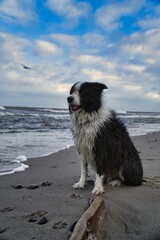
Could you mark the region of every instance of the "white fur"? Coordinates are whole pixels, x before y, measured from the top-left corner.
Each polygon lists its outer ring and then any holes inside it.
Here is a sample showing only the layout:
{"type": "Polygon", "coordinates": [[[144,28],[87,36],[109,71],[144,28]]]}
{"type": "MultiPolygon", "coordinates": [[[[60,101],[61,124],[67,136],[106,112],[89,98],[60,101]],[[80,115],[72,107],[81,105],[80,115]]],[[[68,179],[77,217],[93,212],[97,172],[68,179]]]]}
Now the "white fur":
{"type": "Polygon", "coordinates": [[[94,189],[92,190],[92,194],[98,195],[103,193],[104,191],[103,183],[104,177],[103,175],[101,176],[97,174],[96,175],[96,179],[94,189]]]}
{"type": "Polygon", "coordinates": [[[114,180],[110,182],[109,181],[109,185],[113,187],[117,186],[121,186],[122,183],[123,182],[117,179],[115,180],[114,180]]]}
{"type": "Polygon", "coordinates": [[[72,104],[78,106],[80,105],[80,100],[79,91],[81,84],[79,81],[75,86],[74,89],[75,87],[75,91],[69,96],[72,96],[74,98],[74,102],[73,100],[72,104]]]}
{"type": "Polygon", "coordinates": [[[81,176],[79,182],[75,183],[72,187],[76,189],[79,188],[84,188],[86,184],[87,172],[87,166],[85,161],[81,160],[81,176]]]}
{"type": "MultiPolygon", "coordinates": [[[[82,109],[80,109],[76,111],[71,114],[71,119],[72,131],[75,143],[78,149],[81,159],[81,176],[79,182],[73,185],[73,188],[84,188],[86,183],[86,177],[87,173],[86,166],[88,163],[96,172],[96,167],[95,160],[93,154],[94,140],[96,135],[99,130],[100,126],[103,126],[103,124],[107,119],[109,120],[111,113],[110,109],[108,109],[105,103],[102,99],[102,105],[98,112],[88,113],[87,113],[82,109]]],[[[94,194],[99,194],[103,192],[104,192],[103,186],[103,182],[101,178],[103,176],[100,176],[96,175],[96,179],[95,186],[92,192],[94,194]]]]}
{"type": "Polygon", "coordinates": [[[100,111],[92,113],[87,113],[82,109],[79,110],[71,114],[71,122],[73,135],[75,143],[78,148],[81,158],[93,167],[95,166],[95,163],[94,158],[92,152],[92,148],[93,150],[95,136],[96,136],[99,129],[107,119],[109,119],[110,114],[110,110],[105,108],[105,110],[103,106],[98,110],[100,111]]]}

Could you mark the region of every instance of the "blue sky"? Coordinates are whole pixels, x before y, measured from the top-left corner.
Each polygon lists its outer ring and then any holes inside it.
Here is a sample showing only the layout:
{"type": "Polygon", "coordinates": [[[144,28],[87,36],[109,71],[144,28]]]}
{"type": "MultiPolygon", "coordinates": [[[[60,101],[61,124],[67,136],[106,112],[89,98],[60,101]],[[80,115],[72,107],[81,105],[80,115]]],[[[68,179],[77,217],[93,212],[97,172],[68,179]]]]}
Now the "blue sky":
{"type": "Polygon", "coordinates": [[[107,92],[108,105],[119,110],[160,111],[160,1],[135,0],[109,1],[101,0],[97,1],[55,0],[0,0],[0,80],[0,105],[51,107],[57,107],[67,108],[66,98],[70,88],[76,81],[93,81],[105,83],[109,88],[107,92]],[[31,70],[25,70],[20,64],[24,64],[32,68],[31,70]]]}

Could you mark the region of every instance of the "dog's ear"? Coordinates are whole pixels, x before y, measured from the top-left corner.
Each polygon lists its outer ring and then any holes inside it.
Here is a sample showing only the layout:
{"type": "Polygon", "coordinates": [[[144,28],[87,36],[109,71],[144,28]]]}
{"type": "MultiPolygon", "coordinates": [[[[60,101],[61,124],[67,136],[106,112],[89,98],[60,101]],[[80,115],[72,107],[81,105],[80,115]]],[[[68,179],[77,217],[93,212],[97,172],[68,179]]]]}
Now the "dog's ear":
{"type": "Polygon", "coordinates": [[[70,95],[71,94],[74,92],[77,85],[80,85],[81,82],[77,82],[71,87],[70,91],[70,95]]]}
{"type": "Polygon", "coordinates": [[[101,92],[105,89],[109,89],[108,88],[105,84],[99,83],[93,83],[94,88],[97,92],[101,92]]]}

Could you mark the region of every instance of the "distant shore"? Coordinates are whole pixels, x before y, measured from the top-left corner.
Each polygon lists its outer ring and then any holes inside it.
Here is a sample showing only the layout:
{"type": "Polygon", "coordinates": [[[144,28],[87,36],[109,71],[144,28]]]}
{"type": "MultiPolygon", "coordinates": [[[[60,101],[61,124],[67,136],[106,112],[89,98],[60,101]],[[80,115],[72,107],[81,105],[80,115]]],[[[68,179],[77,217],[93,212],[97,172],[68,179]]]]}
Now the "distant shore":
{"type": "MultiPolygon", "coordinates": [[[[68,239],[71,234],[69,228],[83,213],[88,208],[88,200],[93,186],[93,182],[89,180],[89,184],[85,189],[79,190],[74,190],[70,187],[78,180],[80,173],[80,162],[74,146],[48,156],[28,159],[25,163],[30,167],[22,172],[18,172],[10,175],[0,176],[0,189],[1,193],[0,202],[0,217],[1,221],[0,232],[0,239],[7,240],[18,240],[40,239],[44,240],[48,239],[61,240],[68,239]],[[38,221],[45,216],[42,226],[38,221]]],[[[134,143],[138,150],[142,160],[144,171],[144,185],[137,187],[128,187],[130,186],[114,187],[106,186],[106,192],[102,195],[106,203],[106,216],[102,231],[102,239],[117,240],[121,239],[128,240],[132,239],[137,240],[160,239],[160,232],[159,228],[160,216],[159,200],[160,194],[160,132],[154,132],[145,135],[132,137],[134,143]]],[[[95,179],[91,174],[90,179],[95,179]]]]}

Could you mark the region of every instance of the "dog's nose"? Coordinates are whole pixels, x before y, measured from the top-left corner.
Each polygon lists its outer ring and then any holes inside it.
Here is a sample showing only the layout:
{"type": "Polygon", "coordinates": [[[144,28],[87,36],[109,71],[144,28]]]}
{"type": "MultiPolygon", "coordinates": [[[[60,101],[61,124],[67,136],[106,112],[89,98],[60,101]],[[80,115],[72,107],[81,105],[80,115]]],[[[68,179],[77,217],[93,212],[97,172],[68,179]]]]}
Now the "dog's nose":
{"type": "Polygon", "coordinates": [[[67,99],[68,103],[72,103],[74,99],[72,96],[69,96],[67,99]]]}

